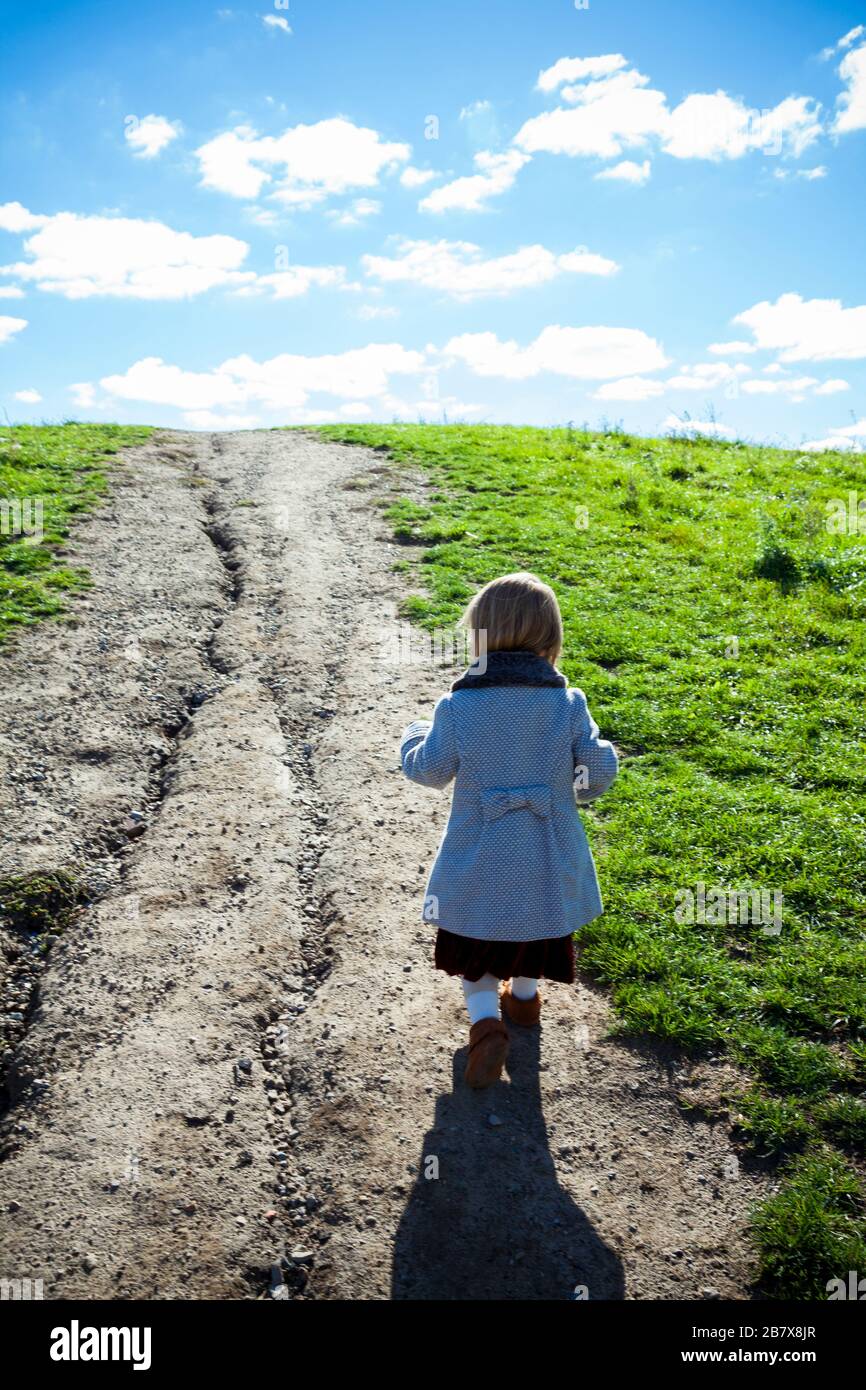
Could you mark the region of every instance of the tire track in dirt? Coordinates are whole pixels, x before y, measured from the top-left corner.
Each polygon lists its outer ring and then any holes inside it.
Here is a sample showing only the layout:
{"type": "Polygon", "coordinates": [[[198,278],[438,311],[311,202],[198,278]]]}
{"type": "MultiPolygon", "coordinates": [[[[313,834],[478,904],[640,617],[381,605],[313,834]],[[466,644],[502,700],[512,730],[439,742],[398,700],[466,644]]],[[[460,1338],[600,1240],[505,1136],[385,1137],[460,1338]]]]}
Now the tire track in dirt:
{"type": "Polygon", "coordinates": [[[677,1095],[715,1097],[728,1073],[607,1040],[604,996],[586,986],[550,988],[541,1037],[514,1037],[509,1078],[489,1093],[468,1093],[460,1083],[466,1030],[459,987],[430,968],[431,930],[418,920],[424,877],[447,814],[447,798],[405,784],[395,754],[400,727],[431,705],[454,672],[384,662],[383,633],[395,623],[400,592],[387,527],[369,500],[400,486],[380,456],[287,431],[217,436],[160,436],[121,465],[114,501],[78,533],[95,583],[74,629],[27,633],[7,656],[0,734],[9,750],[29,717],[30,749],[52,772],[30,805],[17,782],[0,783],[3,811],[29,815],[26,833],[4,833],[0,865],[13,871],[91,859],[93,837],[138,806],[158,778],[144,833],[123,849],[92,905],[52,950],[35,1016],[16,1067],[48,1083],[35,1091],[22,1084],[9,1120],[14,1152],[0,1166],[0,1210],[7,1210],[0,1274],[45,1278],[48,1297],[263,1297],[276,1265],[280,1298],[574,1298],[742,1296],[747,1285],[746,1214],[762,1185],[736,1165],[723,1122],[685,1117],[677,1095]],[[143,655],[131,668],[114,650],[133,636],[143,655]],[[105,754],[97,764],[80,763],[79,749],[91,745],[105,754]]]}

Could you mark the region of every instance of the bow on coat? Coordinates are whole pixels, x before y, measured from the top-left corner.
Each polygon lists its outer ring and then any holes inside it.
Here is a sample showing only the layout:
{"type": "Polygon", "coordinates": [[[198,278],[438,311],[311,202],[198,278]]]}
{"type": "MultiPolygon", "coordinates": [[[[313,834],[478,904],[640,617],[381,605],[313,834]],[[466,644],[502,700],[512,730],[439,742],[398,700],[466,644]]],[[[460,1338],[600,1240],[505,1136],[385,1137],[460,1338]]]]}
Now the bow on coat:
{"type": "Polygon", "coordinates": [[[550,787],[542,785],[520,787],[486,789],[481,792],[482,813],[485,821],[494,821],[509,811],[521,809],[531,810],[537,817],[549,817],[551,808],[550,787]]]}

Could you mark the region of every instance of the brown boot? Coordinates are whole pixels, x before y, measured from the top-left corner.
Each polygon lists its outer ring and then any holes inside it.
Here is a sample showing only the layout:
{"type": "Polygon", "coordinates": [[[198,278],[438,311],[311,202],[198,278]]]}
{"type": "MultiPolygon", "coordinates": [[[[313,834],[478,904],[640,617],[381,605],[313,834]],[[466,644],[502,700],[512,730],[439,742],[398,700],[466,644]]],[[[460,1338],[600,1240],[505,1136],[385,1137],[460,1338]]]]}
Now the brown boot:
{"type": "Polygon", "coordinates": [[[537,1025],[540,1021],[541,1003],[541,998],[538,991],[532,999],[526,1001],[515,998],[511,991],[511,982],[507,980],[501,993],[500,1000],[501,1008],[510,1021],[519,1025],[529,1027],[537,1025]]]}
{"type": "Polygon", "coordinates": [[[507,1054],[509,1043],[507,1030],[500,1019],[484,1018],[470,1028],[469,1054],[464,1077],[469,1088],[482,1089],[494,1084],[500,1077],[507,1054]]]}

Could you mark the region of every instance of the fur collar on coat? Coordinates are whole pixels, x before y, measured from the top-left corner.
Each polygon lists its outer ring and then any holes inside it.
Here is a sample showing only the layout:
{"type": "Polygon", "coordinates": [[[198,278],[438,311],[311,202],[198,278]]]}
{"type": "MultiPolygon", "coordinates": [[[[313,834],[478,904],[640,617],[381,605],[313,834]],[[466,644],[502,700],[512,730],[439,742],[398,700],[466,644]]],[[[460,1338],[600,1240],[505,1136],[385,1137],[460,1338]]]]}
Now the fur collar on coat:
{"type": "Polygon", "coordinates": [[[566,687],[567,680],[550,662],[530,651],[495,651],[486,654],[486,669],[478,670],[475,663],[468,668],[467,672],[452,684],[452,691],[500,686],[521,686],[566,687]]]}

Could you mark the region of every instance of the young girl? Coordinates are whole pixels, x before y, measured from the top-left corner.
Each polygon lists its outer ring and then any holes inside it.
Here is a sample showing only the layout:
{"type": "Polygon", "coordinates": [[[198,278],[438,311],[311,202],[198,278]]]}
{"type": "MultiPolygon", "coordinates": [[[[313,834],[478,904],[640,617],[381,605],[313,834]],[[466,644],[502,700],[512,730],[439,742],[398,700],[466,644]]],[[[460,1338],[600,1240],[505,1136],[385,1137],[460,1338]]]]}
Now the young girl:
{"type": "Polygon", "coordinates": [[[471,630],[475,662],[436,704],[433,721],[414,721],[401,739],[401,762],[406,776],[424,786],[442,788],[455,779],[450,817],[427,886],[423,917],[438,924],[434,965],[462,980],[471,1025],[465,1079],[472,1088],[488,1087],[500,1077],[509,1047],[499,1005],[512,1023],[534,1026],[540,1019],[539,977],[570,983],[574,981],[573,931],[602,913],[602,906],[593,860],[576,806],[593,800],[611,785],[617,773],[617,756],[611,743],[600,739],[582,691],[570,688],[555,667],[563,643],[562,619],[554,592],[530,573],[512,573],[490,582],[474,597],[461,620],[471,630]]]}

